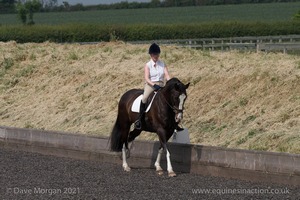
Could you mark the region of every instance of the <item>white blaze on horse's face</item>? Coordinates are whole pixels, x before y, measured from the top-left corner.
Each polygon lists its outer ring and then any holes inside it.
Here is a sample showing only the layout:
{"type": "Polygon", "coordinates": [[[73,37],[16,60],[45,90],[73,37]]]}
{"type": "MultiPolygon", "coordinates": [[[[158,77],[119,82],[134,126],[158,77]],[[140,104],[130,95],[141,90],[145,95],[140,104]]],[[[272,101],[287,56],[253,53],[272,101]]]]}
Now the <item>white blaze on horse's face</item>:
{"type": "Polygon", "coordinates": [[[186,95],[185,94],[181,94],[179,97],[179,105],[178,109],[181,111],[175,116],[175,121],[179,123],[182,119],[183,117],[183,112],[182,114],[184,102],[186,98],[186,95]]]}

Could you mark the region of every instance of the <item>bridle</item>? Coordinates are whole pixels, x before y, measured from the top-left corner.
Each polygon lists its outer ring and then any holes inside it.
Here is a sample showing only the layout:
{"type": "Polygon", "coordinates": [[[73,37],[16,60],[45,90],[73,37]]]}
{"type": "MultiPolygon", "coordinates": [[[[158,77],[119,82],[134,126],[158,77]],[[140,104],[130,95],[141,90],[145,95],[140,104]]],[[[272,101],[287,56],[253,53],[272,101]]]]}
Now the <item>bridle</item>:
{"type": "Polygon", "coordinates": [[[166,99],[164,96],[163,97],[165,100],[168,106],[172,109],[175,114],[182,113],[183,113],[183,110],[185,109],[180,109],[176,107],[171,105],[166,99]]]}
{"type": "Polygon", "coordinates": [[[160,95],[164,97],[163,98],[168,106],[172,109],[175,114],[175,120],[177,123],[178,117],[179,116],[180,116],[179,118],[179,122],[180,121],[183,114],[184,109],[182,106],[182,109],[179,108],[175,106],[172,106],[167,100],[164,95],[160,95]]]}

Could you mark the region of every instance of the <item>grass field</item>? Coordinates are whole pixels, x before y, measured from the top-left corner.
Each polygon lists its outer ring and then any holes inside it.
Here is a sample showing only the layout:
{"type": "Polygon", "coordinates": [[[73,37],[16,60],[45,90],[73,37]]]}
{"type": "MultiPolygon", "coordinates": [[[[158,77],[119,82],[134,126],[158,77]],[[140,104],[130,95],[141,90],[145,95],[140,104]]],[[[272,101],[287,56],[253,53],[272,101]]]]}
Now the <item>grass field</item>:
{"type": "MultiPolygon", "coordinates": [[[[104,10],[79,12],[45,13],[36,13],[34,16],[34,21],[38,24],[54,24],[77,23],[117,24],[139,24],[143,23],[164,24],[169,24],[180,23],[184,24],[189,23],[213,22],[232,21],[258,21],[265,22],[284,21],[291,20],[293,15],[300,9],[300,2],[293,3],[281,3],[259,4],[224,5],[214,6],[190,7],[157,8],[149,9],[135,9],[113,10],[104,10]]],[[[4,15],[0,15],[0,24],[4,25],[9,24],[20,24],[16,14],[6,14],[4,15]]]]}
{"type": "MultiPolygon", "coordinates": [[[[161,58],[167,63],[171,76],[177,77],[185,83],[191,82],[187,92],[188,96],[185,106],[183,125],[188,128],[192,143],[237,148],[283,152],[300,153],[300,57],[296,55],[290,55],[278,53],[222,52],[205,52],[197,50],[167,46],[161,46],[162,50],[161,58]]],[[[109,43],[101,43],[93,45],[43,43],[39,44],[32,43],[20,44],[14,42],[0,43],[0,80],[0,117],[1,125],[8,126],[75,132],[86,134],[109,136],[117,115],[118,102],[122,94],[131,88],[143,88],[143,67],[149,58],[147,51],[148,45],[132,45],[121,42],[109,43]]],[[[157,139],[156,134],[142,133],[139,139],[157,139]]]]}

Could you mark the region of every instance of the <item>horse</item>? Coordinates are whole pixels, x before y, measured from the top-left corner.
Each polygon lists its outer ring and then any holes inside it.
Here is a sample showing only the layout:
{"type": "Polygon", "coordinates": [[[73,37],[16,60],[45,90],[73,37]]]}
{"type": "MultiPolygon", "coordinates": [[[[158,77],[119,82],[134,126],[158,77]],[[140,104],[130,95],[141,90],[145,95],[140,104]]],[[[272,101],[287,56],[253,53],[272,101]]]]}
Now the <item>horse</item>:
{"type": "MultiPolygon", "coordinates": [[[[143,93],[143,89],[132,89],[124,93],[119,100],[117,118],[111,133],[110,140],[110,147],[111,151],[122,152],[123,167],[124,171],[129,171],[131,170],[126,160],[126,150],[128,150],[128,143],[133,141],[143,130],[156,133],[159,137],[160,145],[157,157],[155,164],[156,170],[159,175],[163,175],[163,170],[160,165],[161,156],[164,150],[166,152],[168,176],[173,177],[177,175],[173,170],[170,159],[170,153],[166,145],[168,141],[173,134],[175,129],[183,118],[184,104],[187,97],[186,89],[188,88],[190,83],[185,85],[177,78],[172,78],[166,82],[166,85],[157,92],[150,109],[145,115],[142,121],[141,120],[142,125],[141,129],[135,129],[130,132],[129,133],[131,125],[137,120],[139,113],[133,112],[130,110],[135,99],[143,93]]],[[[148,103],[149,103],[154,94],[154,93],[148,97],[148,103]]]]}

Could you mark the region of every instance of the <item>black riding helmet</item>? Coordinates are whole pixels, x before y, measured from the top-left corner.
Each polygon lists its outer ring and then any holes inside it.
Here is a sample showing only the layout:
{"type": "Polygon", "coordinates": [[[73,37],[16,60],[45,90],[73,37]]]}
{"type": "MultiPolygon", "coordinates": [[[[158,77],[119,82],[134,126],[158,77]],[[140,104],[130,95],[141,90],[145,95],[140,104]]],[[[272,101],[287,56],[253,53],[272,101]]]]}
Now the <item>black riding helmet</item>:
{"type": "Polygon", "coordinates": [[[149,50],[149,54],[160,54],[160,47],[155,43],[154,43],[150,46],[149,50]]]}

